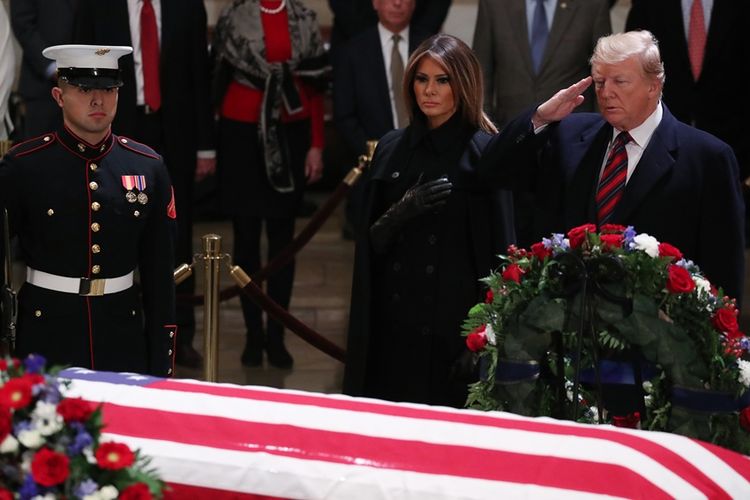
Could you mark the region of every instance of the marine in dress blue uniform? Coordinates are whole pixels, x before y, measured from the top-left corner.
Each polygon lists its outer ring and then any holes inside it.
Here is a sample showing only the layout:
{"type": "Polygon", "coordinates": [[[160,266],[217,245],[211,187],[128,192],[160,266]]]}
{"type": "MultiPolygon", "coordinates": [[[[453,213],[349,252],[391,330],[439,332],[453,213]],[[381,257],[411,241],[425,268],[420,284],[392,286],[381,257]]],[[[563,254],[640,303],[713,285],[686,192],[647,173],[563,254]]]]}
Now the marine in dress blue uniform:
{"type": "Polygon", "coordinates": [[[176,229],[174,199],[167,170],[160,156],[147,146],[111,133],[109,124],[114,116],[117,89],[121,84],[116,58],[130,51],[130,47],[59,46],[45,49],[45,55],[58,61],[59,89],[53,95],[63,108],[64,127],[17,145],[0,161],[0,202],[9,209],[12,232],[17,233],[27,267],[27,280],[19,293],[16,355],[23,356],[33,352],[42,354],[52,363],[70,364],[100,370],[126,371],[165,376],[172,375],[174,343],[176,338],[173,246],[176,229]],[[110,118],[94,104],[78,115],[67,111],[59,97],[61,92],[78,92],[68,95],[84,103],[89,93],[104,92],[113,104],[110,118]],[[91,137],[101,138],[92,144],[91,137]]]}

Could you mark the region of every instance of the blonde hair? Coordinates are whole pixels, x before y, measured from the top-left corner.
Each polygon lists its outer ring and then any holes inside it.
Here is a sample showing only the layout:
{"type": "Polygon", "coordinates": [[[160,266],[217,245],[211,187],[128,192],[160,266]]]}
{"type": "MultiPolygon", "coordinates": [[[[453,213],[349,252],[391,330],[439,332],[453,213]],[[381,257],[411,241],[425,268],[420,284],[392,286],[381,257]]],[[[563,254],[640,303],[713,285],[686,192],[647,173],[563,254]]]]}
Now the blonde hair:
{"type": "Polygon", "coordinates": [[[657,79],[663,88],[666,77],[658,46],[658,42],[651,32],[644,30],[640,30],[614,34],[599,38],[590,61],[591,65],[598,64],[613,64],[621,62],[633,56],[637,56],[644,75],[657,79]]]}
{"type": "Polygon", "coordinates": [[[419,108],[414,91],[414,81],[420,61],[425,57],[430,57],[446,71],[457,106],[457,112],[461,113],[464,121],[475,128],[491,133],[496,133],[497,129],[483,110],[483,79],[481,67],[478,60],[472,51],[464,42],[453,36],[444,34],[437,34],[422,42],[409,58],[403,80],[403,94],[406,106],[412,121],[418,116],[424,118],[424,114],[419,108]]]}

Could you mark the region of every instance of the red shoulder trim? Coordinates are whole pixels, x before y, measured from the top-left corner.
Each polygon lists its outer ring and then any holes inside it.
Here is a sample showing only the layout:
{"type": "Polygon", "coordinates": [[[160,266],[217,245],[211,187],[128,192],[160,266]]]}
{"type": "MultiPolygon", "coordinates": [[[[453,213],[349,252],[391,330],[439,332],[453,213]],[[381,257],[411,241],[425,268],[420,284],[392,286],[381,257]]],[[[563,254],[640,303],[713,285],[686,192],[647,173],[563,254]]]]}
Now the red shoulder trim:
{"type": "Polygon", "coordinates": [[[122,136],[115,136],[114,141],[120,146],[124,148],[147,157],[160,160],[161,156],[155,151],[150,147],[142,143],[136,141],[130,138],[122,136]]]}
{"type": "Polygon", "coordinates": [[[49,133],[30,139],[24,141],[13,146],[7,153],[18,158],[25,156],[37,151],[45,148],[56,142],[56,134],[52,133],[49,133]]]}

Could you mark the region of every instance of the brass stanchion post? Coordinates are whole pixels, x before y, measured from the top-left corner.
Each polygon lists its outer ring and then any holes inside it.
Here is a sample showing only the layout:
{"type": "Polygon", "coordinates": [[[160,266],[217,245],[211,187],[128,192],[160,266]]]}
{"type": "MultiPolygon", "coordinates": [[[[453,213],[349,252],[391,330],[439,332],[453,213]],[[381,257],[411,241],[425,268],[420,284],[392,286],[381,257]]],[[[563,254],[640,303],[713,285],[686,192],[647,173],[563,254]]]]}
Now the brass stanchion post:
{"type": "Polygon", "coordinates": [[[218,314],[220,277],[219,270],[220,261],[223,257],[221,253],[221,236],[214,234],[207,234],[202,237],[205,276],[204,287],[204,350],[205,356],[204,377],[207,382],[218,382],[218,340],[219,318],[218,314]]]}

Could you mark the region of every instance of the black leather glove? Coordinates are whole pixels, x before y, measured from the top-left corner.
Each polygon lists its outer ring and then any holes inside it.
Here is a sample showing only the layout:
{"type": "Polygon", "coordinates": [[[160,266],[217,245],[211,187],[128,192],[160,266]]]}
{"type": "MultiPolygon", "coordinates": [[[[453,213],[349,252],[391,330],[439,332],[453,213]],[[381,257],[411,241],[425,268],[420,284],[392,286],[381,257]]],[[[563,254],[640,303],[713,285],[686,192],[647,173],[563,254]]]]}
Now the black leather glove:
{"type": "Polygon", "coordinates": [[[420,184],[419,181],[405,193],[401,199],[390,207],[370,228],[370,233],[373,249],[378,253],[383,253],[406,222],[421,214],[438,209],[447,203],[447,199],[451,192],[452,185],[446,177],[441,178],[420,184]]]}
{"type": "Polygon", "coordinates": [[[479,380],[479,356],[473,352],[467,349],[465,349],[463,353],[452,363],[449,373],[449,380],[462,383],[469,384],[479,380]]]}

